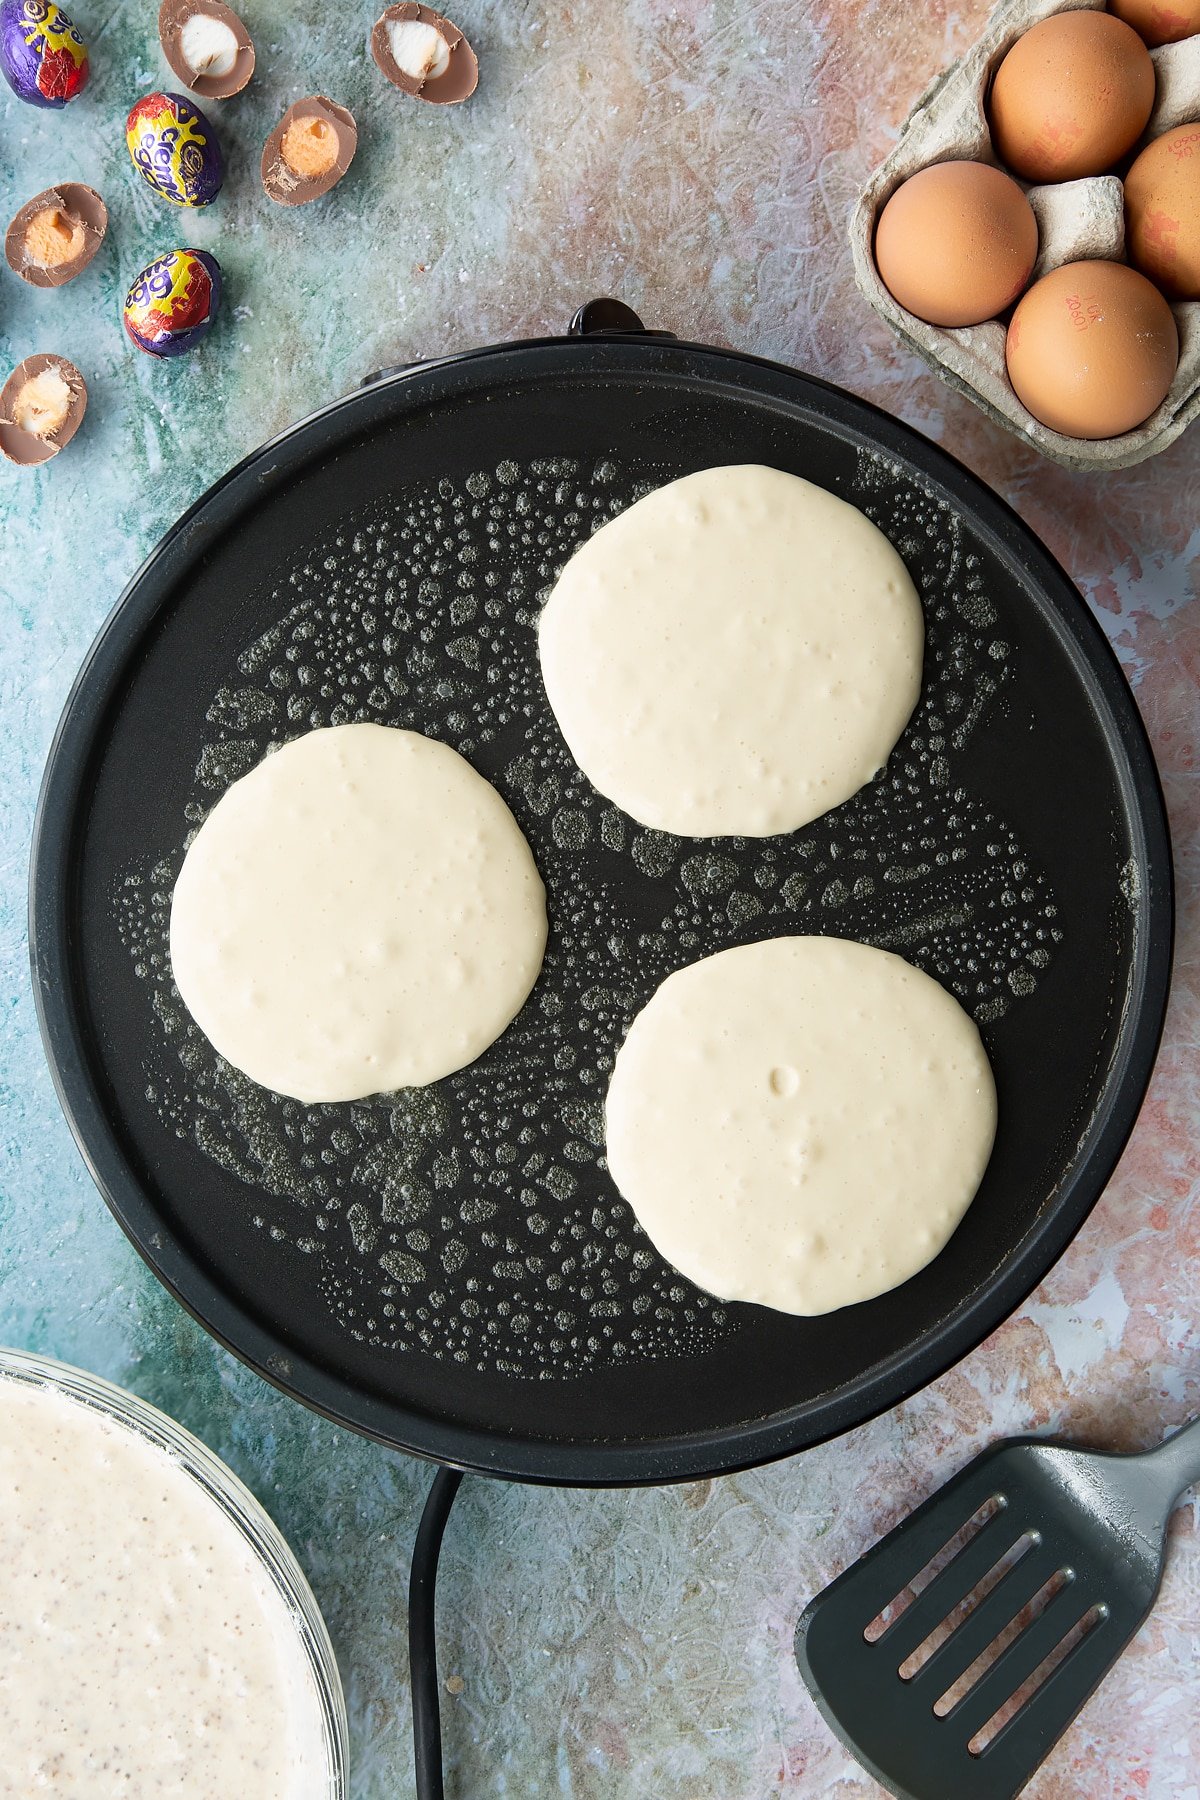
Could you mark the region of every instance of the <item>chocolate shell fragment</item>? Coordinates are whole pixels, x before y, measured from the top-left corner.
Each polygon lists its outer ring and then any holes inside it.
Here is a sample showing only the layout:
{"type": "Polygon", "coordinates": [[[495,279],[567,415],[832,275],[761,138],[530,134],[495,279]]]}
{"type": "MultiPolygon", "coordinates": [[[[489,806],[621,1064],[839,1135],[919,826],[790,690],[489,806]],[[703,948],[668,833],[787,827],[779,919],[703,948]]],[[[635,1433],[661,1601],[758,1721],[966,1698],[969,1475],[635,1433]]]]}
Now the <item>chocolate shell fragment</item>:
{"type": "Polygon", "coordinates": [[[18,466],[35,466],[51,459],[73,438],[83,418],[87,402],[87,387],[78,369],[65,358],[55,354],[40,353],[27,358],[14,370],[0,390],[0,453],[18,466]]]}
{"type": "Polygon", "coordinates": [[[173,73],[190,90],[207,99],[226,99],[242,91],[250,80],[255,68],[255,51],[249,34],[240,16],[220,0],[163,0],[157,21],[162,51],[173,73]]]}
{"type": "Polygon", "coordinates": [[[458,27],[432,9],[409,0],[405,3],[389,6],[373,26],[370,49],[376,63],[389,82],[405,93],[435,104],[453,104],[469,98],[478,84],[478,63],[474,52],[458,27]]]}
{"type": "Polygon", "coordinates": [[[357,148],[357,127],[351,112],[324,96],[315,95],[303,98],[290,107],[265,143],[261,165],[261,182],[268,197],[282,206],[302,205],[328,192],[347,172],[357,148]]]}
{"type": "Polygon", "coordinates": [[[41,288],[59,287],[74,279],[92,262],[107,230],[107,209],[101,196],[91,187],[78,183],[64,183],[37,194],[20,208],[8,227],[5,239],[5,257],[12,271],[31,284],[41,288]]]}

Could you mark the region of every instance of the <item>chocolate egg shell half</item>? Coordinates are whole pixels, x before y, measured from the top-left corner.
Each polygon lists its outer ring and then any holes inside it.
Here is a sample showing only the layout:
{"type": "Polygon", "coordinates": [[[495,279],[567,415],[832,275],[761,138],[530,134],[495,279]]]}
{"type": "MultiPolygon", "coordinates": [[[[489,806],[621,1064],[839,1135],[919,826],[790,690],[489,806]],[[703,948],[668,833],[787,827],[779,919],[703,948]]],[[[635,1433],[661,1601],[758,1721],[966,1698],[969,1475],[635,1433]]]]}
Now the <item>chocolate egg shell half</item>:
{"type": "Polygon", "coordinates": [[[250,81],[255,65],[255,51],[247,29],[238,14],[220,0],[163,0],[158,19],[159,40],[165,57],[173,73],[187,88],[207,99],[226,99],[240,92],[250,81]]]}
{"type": "Polygon", "coordinates": [[[12,271],[37,288],[64,286],[82,272],[96,255],[107,229],[107,209],[101,196],[93,189],[80,183],[65,183],[39,193],[22,206],[9,225],[5,239],[5,257],[12,271]]]}
{"type": "Polygon", "coordinates": [[[63,356],[41,353],[25,359],[11,374],[0,390],[0,453],[19,466],[34,466],[50,460],[73,438],[83,418],[87,402],[87,387],[79,370],[63,356]]]}
{"type": "Polygon", "coordinates": [[[175,249],[156,259],[137,275],[125,299],[122,315],[125,332],[138,348],[157,358],[175,357],[191,350],[207,335],[219,306],[221,291],[221,270],[216,258],[207,252],[191,249],[175,249]]]}
{"type": "Polygon", "coordinates": [[[411,95],[436,104],[451,104],[465,100],[476,90],[479,64],[470,45],[458,28],[431,8],[408,0],[404,4],[390,5],[372,27],[371,50],[375,62],[391,84],[411,95]]]}
{"type": "Polygon", "coordinates": [[[351,113],[321,94],[301,99],[289,108],[266,142],[261,163],[261,182],[268,197],[283,206],[301,205],[329,191],[347,171],[357,148],[357,126],[351,113]]]}
{"type": "Polygon", "coordinates": [[[160,91],[141,98],[132,108],[126,121],[126,141],[132,161],[149,186],[167,200],[182,207],[199,208],[211,204],[221,189],[224,171],[222,154],[216,133],[204,114],[182,95],[160,91]]]}
{"type": "Polygon", "coordinates": [[[91,72],[85,42],[69,17],[51,0],[0,0],[0,68],[19,99],[41,108],[62,108],[83,89],[91,72]]]}

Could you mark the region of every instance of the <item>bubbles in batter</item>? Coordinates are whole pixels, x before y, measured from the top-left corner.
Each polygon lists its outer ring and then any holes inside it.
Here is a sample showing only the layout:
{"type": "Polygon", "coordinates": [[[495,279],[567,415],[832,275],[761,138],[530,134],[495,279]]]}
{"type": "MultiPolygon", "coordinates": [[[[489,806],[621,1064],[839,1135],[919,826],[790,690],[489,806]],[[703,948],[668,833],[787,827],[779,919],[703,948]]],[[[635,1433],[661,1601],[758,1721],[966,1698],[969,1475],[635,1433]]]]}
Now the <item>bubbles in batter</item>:
{"type": "Polygon", "coordinates": [[[550,704],[572,753],[598,790],[648,827],[681,834],[769,836],[792,831],[842,803],[880,771],[910,715],[919,693],[924,632],[920,602],[904,564],[886,537],[862,512],[821,487],[768,466],[737,464],[710,468],[664,485],[593,536],[569,561],[547,601],[539,625],[540,662],[550,704]]]}
{"type": "Polygon", "coordinates": [[[655,1244],[673,1264],[714,1294],[798,1314],[815,1315],[869,1299],[909,1279],[942,1249],[978,1189],[996,1132],[996,1088],[975,1024],[944,988],[893,953],[828,935],[786,935],[701,958],[668,978],[634,1021],[618,1055],[606,1102],[606,1153],[615,1182],[655,1244]]]}
{"type": "Polygon", "coordinates": [[[248,1213],[281,1257],[313,1258],[315,1286],[353,1339],[537,1380],[617,1363],[690,1354],[736,1328],[738,1315],[685,1281],[658,1256],[615,1191],[603,1155],[603,1102],[614,1059],[631,1021],[668,973],[706,954],[784,932],[827,932],[897,950],[948,988],[980,1025],[998,1019],[1041,979],[1062,933],[1054,896],[1011,828],[962,785],[962,752],[1002,698],[1013,656],[951,508],[902,475],[866,460],[853,499],[891,538],[917,579],[927,622],[922,698],[883,775],[831,815],[788,837],[697,841],[648,830],[594,793],[554,729],[536,661],[539,608],[568,556],[596,527],[679,470],[608,459],[588,466],[565,460],[511,463],[407,490],[351,514],[329,540],[307,546],[281,566],[268,628],[233,660],[208,705],[209,732],[178,837],[152,865],[130,869],[116,897],[121,930],[159,1028],[160,1051],[146,1072],[148,1101],[166,1125],[245,1184],[248,1213]],[[267,1095],[221,1060],[189,1019],[171,982],[167,942],[170,896],[187,841],[229,783],[276,745],[314,727],[364,720],[432,733],[493,781],[527,839],[547,889],[551,929],[537,991],[514,1025],[468,1070],[430,1087],[345,1105],[311,1107],[267,1095]]]}
{"type": "Polygon", "coordinates": [[[545,893],[526,843],[496,791],[448,746],[422,734],[361,722],[309,732],[289,742],[227,788],[190,846],[174,890],[170,930],[172,976],[191,1014],[221,1055],[264,1087],[311,1103],[351,1100],[437,1079],[467,1065],[501,1034],[527,998],[541,964],[546,934],[545,893]]]}

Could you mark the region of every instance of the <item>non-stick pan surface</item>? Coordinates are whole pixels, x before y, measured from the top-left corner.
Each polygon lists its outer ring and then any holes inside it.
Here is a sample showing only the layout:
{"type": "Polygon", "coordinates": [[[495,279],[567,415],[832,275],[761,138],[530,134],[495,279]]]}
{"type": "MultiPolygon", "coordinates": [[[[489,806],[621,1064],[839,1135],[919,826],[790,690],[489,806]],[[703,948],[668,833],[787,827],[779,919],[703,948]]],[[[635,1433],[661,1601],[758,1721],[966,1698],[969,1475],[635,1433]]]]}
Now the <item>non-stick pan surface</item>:
{"type": "Polygon", "coordinates": [[[77,1139],[115,1215],[163,1282],[218,1337],[283,1389],[348,1425],[428,1456],[526,1479],[602,1483],[667,1480],[745,1466],[850,1427],[934,1377],[996,1326],[1052,1264],[1099,1195],[1131,1128],[1150,1073],[1168,987],[1172,913],[1169,847],[1154,767],[1132,699],[1110,652],[1071,584],[1017,518],[949,458],[866,404],[779,367],[691,345],[619,337],[516,345],[449,360],[382,381],[315,416],[237,468],[188,514],[134,579],[87,657],[49,758],[36,835],[31,909],[35,982],[49,1057],[77,1139]],[[981,1192],[945,1253],[900,1290],[812,1321],[712,1301],[663,1265],[620,1202],[602,1163],[602,1106],[609,1068],[630,1019],[669,971],[722,946],[794,930],[838,933],[895,948],[948,985],[980,1022],[999,1084],[1000,1134],[981,1192]],[[576,544],[648,487],[710,464],[758,460],[815,480],[864,509],[896,543],[921,590],[929,629],[922,703],[882,777],[849,804],[792,838],[696,842],[643,831],[597,796],[571,762],[541,691],[535,636],[540,597],[576,544]],[[315,726],[363,717],[431,732],[461,750],[496,783],[528,836],[550,892],[551,937],[543,975],[519,1020],[478,1064],[433,1089],[314,1109],[266,1094],[220,1063],[177,1001],[165,949],[170,893],[188,835],[227,784],[275,743],[315,726]]]}

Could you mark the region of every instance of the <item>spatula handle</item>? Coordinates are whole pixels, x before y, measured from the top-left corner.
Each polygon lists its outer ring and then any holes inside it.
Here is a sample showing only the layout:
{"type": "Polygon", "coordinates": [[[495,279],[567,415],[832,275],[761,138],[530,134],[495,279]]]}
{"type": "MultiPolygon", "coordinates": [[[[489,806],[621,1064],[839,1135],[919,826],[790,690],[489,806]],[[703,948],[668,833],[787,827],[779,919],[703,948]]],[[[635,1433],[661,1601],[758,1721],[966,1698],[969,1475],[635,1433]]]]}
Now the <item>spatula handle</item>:
{"type": "Polygon", "coordinates": [[[1165,1485],[1171,1483],[1171,1495],[1176,1499],[1187,1487],[1200,1482],[1200,1419],[1196,1419],[1169,1438],[1150,1455],[1157,1471],[1161,1473],[1165,1485]]]}

